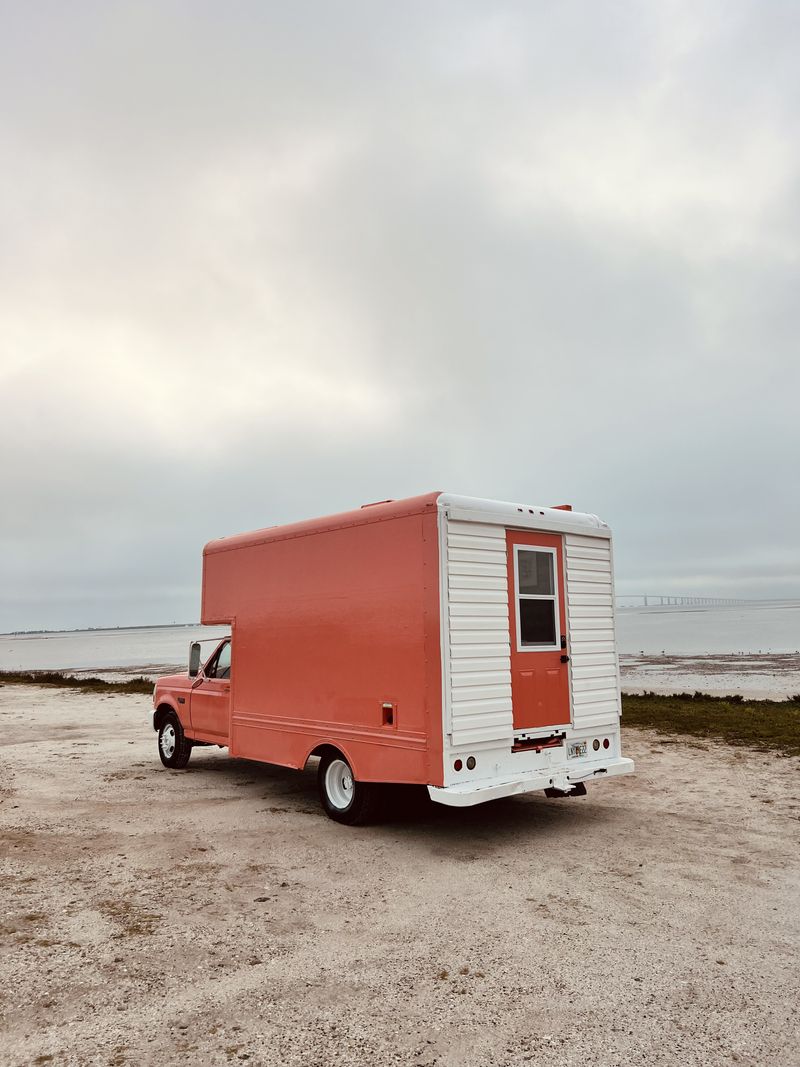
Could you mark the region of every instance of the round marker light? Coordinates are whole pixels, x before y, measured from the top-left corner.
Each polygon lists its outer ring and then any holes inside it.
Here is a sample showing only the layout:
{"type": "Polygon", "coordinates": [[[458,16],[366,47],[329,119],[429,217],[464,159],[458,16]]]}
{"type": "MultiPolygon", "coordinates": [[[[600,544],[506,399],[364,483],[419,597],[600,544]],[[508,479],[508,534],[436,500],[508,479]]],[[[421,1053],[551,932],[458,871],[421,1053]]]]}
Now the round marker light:
{"type": "Polygon", "coordinates": [[[461,760],[457,758],[454,762],[454,768],[457,772],[461,770],[463,765],[461,760]]]}
{"type": "Polygon", "coordinates": [[[592,745],[592,746],[595,751],[599,750],[600,746],[600,742],[599,739],[594,739],[592,745]]]}
{"type": "Polygon", "coordinates": [[[608,738],[603,739],[603,748],[607,750],[610,746],[610,742],[608,738]]]}
{"type": "Polygon", "coordinates": [[[470,770],[474,769],[476,765],[476,761],[475,757],[471,756],[467,759],[466,764],[467,768],[470,770]]]}

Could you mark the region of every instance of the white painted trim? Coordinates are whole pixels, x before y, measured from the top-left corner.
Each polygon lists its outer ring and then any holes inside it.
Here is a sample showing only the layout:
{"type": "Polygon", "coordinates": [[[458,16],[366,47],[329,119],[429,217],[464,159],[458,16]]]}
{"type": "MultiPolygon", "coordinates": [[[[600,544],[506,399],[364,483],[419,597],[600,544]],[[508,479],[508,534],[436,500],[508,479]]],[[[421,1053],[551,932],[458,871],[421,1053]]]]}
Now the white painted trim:
{"type": "Polygon", "coordinates": [[[454,494],[444,493],[438,497],[438,507],[446,509],[451,519],[459,521],[496,524],[511,528],[531,529],[540,532],[571,533],[589,537],[611,538],[611,530],[599,517],[586,513],[565,511],[560,509],[459,496],[454,494]]]}
{"type": "Polygon", "coordinates": [[[465,807],[508,796],[554,787],[567,791],[580,782],[600,781],[610,777],[634,773],[634,760],[624,757],[618,757],[604,762],[598,767],[583,767],[580,773],[570,774],[566,768],[500,781],[490,779],[443,787],[428,786],[428,794],[433,801],[449,806],[465,807]]]}
{"type": "Polygon", "coordinates": [[[514,587],[513,591],[515,606],[516,630],[516,651],[521,652],[551,652],[561,649],[560,638],[561,634],[559,596],[559,581],[561,577],[559,573],[557,549],[548,547],[518,543],[514,543],[514,587]],[[531,645],[523,645],[521,639],[520,599],[535,600],[554,600],[554,616],[555,632],[553,644],[531,645]],[[553,585],[554,591],[552,595],[524,594],[519,591],[519,551],[530,551],[548,553],[553,557],[553,585]]]}

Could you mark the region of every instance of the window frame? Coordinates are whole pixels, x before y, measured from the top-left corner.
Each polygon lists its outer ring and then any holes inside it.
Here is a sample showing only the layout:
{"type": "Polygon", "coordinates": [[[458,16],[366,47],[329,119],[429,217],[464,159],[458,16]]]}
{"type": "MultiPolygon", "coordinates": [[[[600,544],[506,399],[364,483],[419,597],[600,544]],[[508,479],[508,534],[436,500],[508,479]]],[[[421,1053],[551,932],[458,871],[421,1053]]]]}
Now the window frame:
{"type": "Polygon", "coordinates": [[[514,565],[516,633],[516,647],[518,652],[548,652],[561,650],[560,590],[560,576],[558,564],[558,550],[553,547],[515,543],[514,548],[514,565]],[[530,600],[545,600],[554,602],[554,640],[552,644],[522,644],[520,603],[521,599],[530,600]],[[519,565],[519,555],[521,551],[548,553],[552,556],[553,594],[532,594],[520,592],[519,565]]]}
{"type": "Polygon", "coordinates": [[[231,638],[224,638],[216,648],[203,667],[203,674],[205,679],[210,680],[215,680],[224,681],[229,679],[218,678],[216,671],[221,654],[225,645],[231,646],[231,638]],[[208,673],[210,667],[213,667],[215,674],[208,673]]]}
{"type": "Polygon", "coordinates": [[[215,673],[215,679],[219,681],[229,681],[231,672],[232,662],[232,644],[231,640],[224,640],[217,652],[215,666],[215,672],[219,671],[220,661],[227,647],[229,661],[226,673],[222,675],[215,673]]]}

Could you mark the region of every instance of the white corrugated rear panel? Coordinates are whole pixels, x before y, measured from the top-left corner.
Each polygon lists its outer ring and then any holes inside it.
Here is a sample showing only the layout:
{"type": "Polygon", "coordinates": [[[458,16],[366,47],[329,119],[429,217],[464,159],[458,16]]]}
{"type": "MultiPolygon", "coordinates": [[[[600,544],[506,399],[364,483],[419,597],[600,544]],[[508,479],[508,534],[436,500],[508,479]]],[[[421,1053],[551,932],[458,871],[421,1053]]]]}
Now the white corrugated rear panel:
{"type": "MultiPolygon", "coordinates": [[[[445,519],[444,539],[447,621],[444,636],[446,643],[446,727],[452,746],[483,744],[492,747],[513,741],[513,711],[511,690],[509,605],[505,525],[449,519],[445,519]]],[[[564,537],[565,588],[570,656],[570,700],[573,730],[589,729],[615,723],[620,712],[619,679],[615,639],[611,543],[608,537],[566,533],[564,537]]]]}
{"type": "Polygon", "coordinates": [[[446,682],[449,692],[449,713],[447,726],[454,746],[498,741],[510,743],[513,733],[513,714],[511,688],[508,594],[505,529],[501,526],[449,520],[446,525],[446,580],[447,584],[449,663],[446,682]]]}
{"type": "Polygon", "coordinates": [[[595,727],[615,722],[620,712],[618,667],[615,640],[612,560],[610,540],[596,537],[565,534],[564,545],[573,720],[574,729],[595,727]]]}

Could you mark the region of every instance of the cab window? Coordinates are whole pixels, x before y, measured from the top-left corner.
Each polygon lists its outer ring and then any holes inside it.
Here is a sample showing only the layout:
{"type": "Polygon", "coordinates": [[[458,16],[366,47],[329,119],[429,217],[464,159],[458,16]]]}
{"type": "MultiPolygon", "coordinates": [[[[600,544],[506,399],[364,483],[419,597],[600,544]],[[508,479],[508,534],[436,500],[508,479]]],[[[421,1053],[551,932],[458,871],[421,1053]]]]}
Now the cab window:
{"type": "Polygon", "coordinates": [[[207,678],[227,679],[230,677],[231,659],[231,646],[229,640],[215,653],[204,669],[204,673],[207,678]]]}
{"type": "Polygon", "coordinates": [[[226,679],[230,678],[231,660],[231,646],[230,642],[226,642],[221,649],[218,657],[216,675],[217,678],[226,679]]]}

